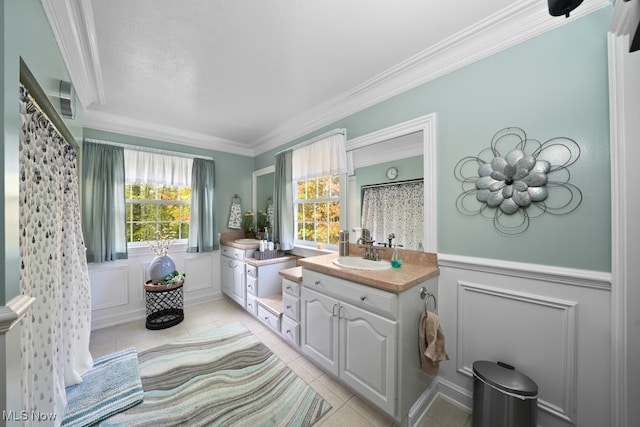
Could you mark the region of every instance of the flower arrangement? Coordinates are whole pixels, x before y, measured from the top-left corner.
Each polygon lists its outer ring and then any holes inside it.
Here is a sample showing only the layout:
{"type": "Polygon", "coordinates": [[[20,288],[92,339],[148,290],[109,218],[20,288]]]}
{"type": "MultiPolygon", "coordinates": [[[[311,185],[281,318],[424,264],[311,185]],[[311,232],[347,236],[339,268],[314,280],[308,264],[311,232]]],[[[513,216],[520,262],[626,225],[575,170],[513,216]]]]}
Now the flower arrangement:
{"type": "Polygon", "coordinates": [[[267,215],[264,211],[260,210],[258,210],[257,215],[257,221],[258,231],[262,231],[270,225],[268,221],[267,215]]]}
{"type": "Polygon", "coordinates": [[[147,241],[149,247],[156,256],[163,256],[167,255],[170,247],[174,242],[173,237],[173,233],[168,233],[165,231],[161,232],[156,230],[155,237],[156,237],[155,241],[147,241]]]}
{"type": "Polygon", "coordinates": [[[178,271],[174,271],[174,272],[168,275],[160,282],[159,281],[158,285],[172,286],[170,285],[178,284],[184,281],[186,277],[186,273],[181,273],[183,274],[178,273],[178,271]]]}
{"type": "Polygon", "coordinates": [[[247,210],[244,214],[242,220],[242,228],[248,236],[248,234],[254,231],[254,220],[253,215],[254,215],[252,210],[247,210]]]}

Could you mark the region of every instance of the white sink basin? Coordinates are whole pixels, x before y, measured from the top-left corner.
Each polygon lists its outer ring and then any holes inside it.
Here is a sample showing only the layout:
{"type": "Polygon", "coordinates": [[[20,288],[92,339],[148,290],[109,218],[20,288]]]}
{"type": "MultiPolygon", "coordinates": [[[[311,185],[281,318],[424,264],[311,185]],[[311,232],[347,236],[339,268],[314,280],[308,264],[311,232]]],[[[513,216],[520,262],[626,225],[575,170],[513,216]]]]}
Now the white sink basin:
{"type": "Polygon", "coordinates": [[[258,244],[259,242],[259,240],[258,239],[250,238],[240,238],[242,239],[237,239],[236,238],[235,243],[244,244],[258,244]]]}
{"type": "Polygon", "coordinates": [[[363,258],[357,257],[341,257],[334,260],[333,261],[334,264],[342,267],[360,270],[382,270],[391,268],[390,262],[382,260],[378,261],[368,260],[363,258]]]}

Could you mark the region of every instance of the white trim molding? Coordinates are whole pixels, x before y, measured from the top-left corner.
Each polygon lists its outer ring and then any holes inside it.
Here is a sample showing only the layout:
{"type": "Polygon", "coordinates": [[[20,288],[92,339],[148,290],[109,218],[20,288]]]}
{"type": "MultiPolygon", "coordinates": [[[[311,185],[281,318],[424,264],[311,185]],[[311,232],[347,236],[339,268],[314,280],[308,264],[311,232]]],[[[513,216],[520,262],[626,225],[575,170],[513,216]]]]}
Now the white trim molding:
{"type": "Polygon", "coordinates": [[[105,104],[105,98],[93,11],[90,1],[60,0],[40,0],[50,25],[80,102],[85,108],[92,104],[105,104]]]}
{"type": "Polygon", "coordinates": [[[423,145],[424,211],[424,251],[436,253],[437,249],[437,181],[436,128],[436,114],[433,113],[413,119],[358,137],[348,140],[345,145],[346,151],[351,151],[394,138],[417,132],[422,132],[423,145]]]}
{"type": "Polygon", "coordinates": [[[22,319],[31,305],[32,305],[36,298],[25,295],[18,295],[10,300],[6,305],[0,307],[0,335],[3,335],[7,332],[17,323],[22,319]]]}
{"type": "Polygon", "coordinates": [[[491,273],[501,275],[563,284],[611,291],[611,274],[607,272],[594,271],[527,263],[464,256],[447,254],[438,254],[438,262],[439,266],[491,273]]]}
{"type": "Polygon", "coordinates": [[[253,156],[253,149],[242,143],[200,133],[157,124],[93,110],[85,110],[83,127],[104,131],[117,133],[125,135],[151,139],[210,150],[213,150],[235,154],[249,156],[253,156]]]}
{"type": "Polygon", "coordinates": [[[611,367],[611,427],[621,427],[638,424],[638,410],[633,406],[639,393],[637,388],[638,380],[637,335],[638,327],[632,311],[637,307],[638,291],[629,286],[631,278],[637,277],[638,265],[632,261],[637,258],[638,245],[634,243],[638,228],[635,216],[639,207],[632,183],[637,182],[638,173],[634,163],[638,157],[637,140],[640,133],[640,127],[637,123],[637,112],[640,105],[640,86],[636,77],[640,69],[639,52],[629,53],[631,40],[640,22],[640,1],[616,1],[613,16],[607,36],[608,50],[611,172],[612,266],[611,329],[612,340],[611,367]]]}

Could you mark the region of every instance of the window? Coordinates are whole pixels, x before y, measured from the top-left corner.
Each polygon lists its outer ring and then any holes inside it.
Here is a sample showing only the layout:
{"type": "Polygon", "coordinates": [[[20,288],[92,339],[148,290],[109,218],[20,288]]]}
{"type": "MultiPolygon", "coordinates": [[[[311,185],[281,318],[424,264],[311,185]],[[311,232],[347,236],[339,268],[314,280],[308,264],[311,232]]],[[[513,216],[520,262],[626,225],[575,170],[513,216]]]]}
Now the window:
{"type": "Polygon", "coordinates": [[[173,186],[145,183],[127,183],[125,188],[126,216],[126,236],[129,243],[151,240],[156,240],[156,231],[173,239],[187,239],[189,230],[191,190],[191,186],[173,186]]]}
{"type": "Polygon", "coordinates": [[[319,244],[338,245],[340,226],[340,175],[327,176],[296,181],[294,198],[296,244],[319,244]]]}

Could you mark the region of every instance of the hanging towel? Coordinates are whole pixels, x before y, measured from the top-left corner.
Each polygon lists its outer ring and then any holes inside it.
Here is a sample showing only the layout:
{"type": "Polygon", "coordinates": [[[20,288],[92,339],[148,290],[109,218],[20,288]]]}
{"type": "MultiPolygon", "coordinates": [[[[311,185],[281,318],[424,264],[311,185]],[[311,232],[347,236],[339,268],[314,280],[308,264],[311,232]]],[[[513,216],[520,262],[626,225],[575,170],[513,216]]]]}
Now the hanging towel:
{"type": "Polygon", "coordinates": [[[448,356],[445,349],[445,339],[439,324],[439,319],[437,315],[431,312],[424,312],[421,316],[419,323],[419,342],[421,369],[427,374],[434,377],[438,371],[440,361],[449,360],[448,356]]]}
{"type": "Polygon", "coordinates": [[[241,229],[242,224],[241,201],[240,196],[234,195],[231,206],[228,227],[230,229],[241,229]]]}

